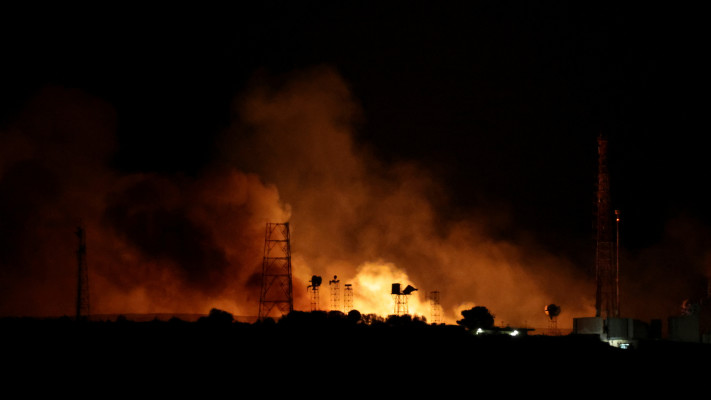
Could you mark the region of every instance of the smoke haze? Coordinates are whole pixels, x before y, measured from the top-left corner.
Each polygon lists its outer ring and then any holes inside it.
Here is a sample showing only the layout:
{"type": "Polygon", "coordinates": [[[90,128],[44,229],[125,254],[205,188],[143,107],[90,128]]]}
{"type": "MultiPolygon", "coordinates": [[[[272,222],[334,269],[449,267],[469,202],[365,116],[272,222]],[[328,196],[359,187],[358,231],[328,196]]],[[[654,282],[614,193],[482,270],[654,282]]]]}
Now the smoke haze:
{"type": "MultiPolygon", "coordinates": [[[[355,307],[363,313],[390,314],[393,310],[390,283],[410,284],[418,289],[410,298],[410,312],[430,318],[428,293],[437,290],[441,295],[444,322],[455,323],[462,309],[482,304],[495,314],[497,323],[545,327],[544,306],[554,302],[563,308],[559,327],[569,327],[573,317],[594,315],[594,283],[588,270],[563,256],[548,252],[509,218],[505,206],[456,217],[446,211],[456,190],[444,187],[428,166],[411,161],[382,161],[358,138],[358,128],[367,119],[343,78],[331,67],[318,67],[279,77],[260,76],[234,103],[234,120],[219,142],[221,157],[192,175],[173,173],[125,173],[115,167],[117,112],[109,103],[79,90],[51,86],[37,93],[13,122],[1,131],[0,143],[0,315],[72,315],[76,290],[75,228],[81,223],[86,229],[92,313],[206,313],[214,306],[244,317],[257,314],[265,222],[291,222],[295,309],[310,310],[306,288],[312,275],[337,276],[342,284],[353,283],[355,307]],[[509,237],[528,238],[516,241],[491,233],[511,230],[509,237]]],[[[708,232],[698,237],[703,228],[680,221],[670,225],[668,246],[624,256],[621,264],[629,266],[622,309],[642,310],[649,296],[670,307],[661,285],[650,286],[664,280],[662,261],[692,263],[698,276],[708,276],[708,256],[696,257],[708,232]],[[680,249],[689,256],[683,260],[668,258],[680,249]],[[688,231],[694,231],[698,241],[686,241],[688,231]],[[632,275],[638,273],[647,278],[637,281],[632,275]]],[[[685,292],[690,283],[680,282],[674,295],[685,292]]],[[[330,309],[328,301],[322,296],[321,309],[330,309]]]]}
{"type": "MultiPolygon", "coordinates": [[[[403,162],[386,164],[375,159],[367,147],[356,142],[354,130],[361,117],[357,102],[351,97],[348,86],[333,69],[322,67],[290,75],[288,79],[275,79],[271,85],[263,80],[237,104],[241,122],[232,131],[226,154],[242,169],[253,172],[276,184],[283,199],[291,205],[295,276],[305,287],[311,275],[337,276],[344,282],[354,282],[355,306],[363,312],[391,313],[393,308],[388,279],[401,279],[419,289],[412,297],[410,310],[430,318],[427,293],[440,290],[444,319],[451,323],[460,318],[459,311],[474,304],[487,306],[501,320],[517,324],[530,323],[545,324],[544,306],[552,302],[560,303],[569,314],[590,315],[591,299],[580,293],[591,293],[592,289],[567,261],[545,253],[532,244],[530,248],[487,237],[486,227],[492,223],[481,216],[458,220],[447,219],[437,211],[445,208],[449,195],[423,165],[403,162]],[[366,288],[368,281],[385,279],[378,309],[363,309],[364,303],[372,304],[373,294],[366,288]]],[[[300,304],[301,309],[308,309],[308,304],[300,304]]]]}
{"type": "Polygon", "coordinates": [[[226,168],[206,168],[196,177],[149,173],[124,174],[110,167],[115,147],[116,114],[110,105],[81,91],[50,86],[38,93],[14,124],[2,132],[2,157],[0,188],[2,285],[0,307],[1,315],[72,315],[74,308],[76,285],[76,237],[72,234],[81,223],[86,229],[92,313],[153,313],[166,312],[205,313],[212,307],[221,307],[239,314],[251,314],[260,289],[253,282],[261,262],[265,220],[288,220],[288,207],[281,203],[276,187],[261,182],[259,177],[226,168]]]}

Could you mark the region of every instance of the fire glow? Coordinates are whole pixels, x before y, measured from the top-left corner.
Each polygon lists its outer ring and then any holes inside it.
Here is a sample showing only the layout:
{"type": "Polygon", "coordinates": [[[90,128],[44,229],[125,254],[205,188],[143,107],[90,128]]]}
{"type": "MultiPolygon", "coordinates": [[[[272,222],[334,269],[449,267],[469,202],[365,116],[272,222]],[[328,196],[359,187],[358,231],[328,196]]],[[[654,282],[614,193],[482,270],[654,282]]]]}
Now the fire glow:
{"type": "Polygon", "coordinates": [[[361,112],[342,78],[330,68],[317,68],[294,75],[291,81],[277,88],[257,86],[236,103],[238,119],[221,140],[222,157],[195,176],[151,173],[125,173],[109,167],[115,148],[116,112],[111,106],[84,93],[56,88],[40,93],[11,130],[3,133],[3,152],[13,143],[22,143],[21,150],[0,158],[0,200],[7,205],[3,217],[7,248],[3,249],[3,259],[14,267],[3,269],[2,315],[71,315],[75,283],[74,230],[80,219],[86,227],[92,313],[207,313],[213,306],[240,316],[257,315],[265,222],[290,221],[292,232],[294,306],[298,311],[311,309],[306,289],[311,275],[338,276],[346,283],[353,283],[354,307],[364,314],[390,315],[395,310],[390,288],[394,282],[420,289],[408,297],[409,314],[429,317],[428,292],[435,290],[442,292],[442,322],[455,323],[464,304],[484,304],[500,319],[517,323],[546,321],[540,307],[553,301],[564,304],[569,314],[589,315],[591,301],[580,294],[592,292],[566,261],[536,249],[490,238],[485,232],[490,216],[481,214],[443,223],[432,201],[446,202],[447,193],[424,167],[411,162],[384,163],[354,139],[353,127],[361,112]]]}
{"type": "MultiPolygon", "coordinates": [[[[387,263],[367,263],[357,267],[357,273],[354,279],[354,286],[356,291],[354,305],[361,313],[378,315],[383,316],[394,314],[394,301],[391,294],[391,287],[392,283],[404,283],[409,282],[409,278],[405,272],[396,268],[393,264],[387,263]]],[[[408,296],[408,310],[410,315],[418,315],[427,317],[429,313],[427,304],[420,301],[420,297],[415,293],[408,296]]]]}

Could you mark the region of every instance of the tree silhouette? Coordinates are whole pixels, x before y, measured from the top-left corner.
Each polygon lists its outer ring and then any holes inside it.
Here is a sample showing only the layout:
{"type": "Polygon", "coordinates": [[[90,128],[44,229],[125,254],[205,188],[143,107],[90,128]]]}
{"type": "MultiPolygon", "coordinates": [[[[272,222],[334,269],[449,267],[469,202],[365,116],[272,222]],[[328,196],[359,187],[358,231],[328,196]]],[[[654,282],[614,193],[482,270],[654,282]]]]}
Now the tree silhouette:
{"type": "Polygon", "coordinates": [[[470,330],[481,328],[482,329],[488,329],[494,326],[494,315],[490,313],[486,307],[480,306],[475,306],[475,307],[461,312],[463,319],[457,321],[457,324],[465,327],[470,330]]]}
{"type": "Polygon", "coordinates": [[[357,323],[361,322],[362,318],[362,317],[361,313],[357,310],[353,309],[348,312],[347,316],[348,320],[352,322],[353,323],[357,323]]]}
{"type": "Polygon", "coordinates": [[[208,317],[201,317],[197,320],[202,323],[221,324],[230,324],[235,320],[232,314],[226,311],[215,308],[212,308],[209,313],[208,317]]]}

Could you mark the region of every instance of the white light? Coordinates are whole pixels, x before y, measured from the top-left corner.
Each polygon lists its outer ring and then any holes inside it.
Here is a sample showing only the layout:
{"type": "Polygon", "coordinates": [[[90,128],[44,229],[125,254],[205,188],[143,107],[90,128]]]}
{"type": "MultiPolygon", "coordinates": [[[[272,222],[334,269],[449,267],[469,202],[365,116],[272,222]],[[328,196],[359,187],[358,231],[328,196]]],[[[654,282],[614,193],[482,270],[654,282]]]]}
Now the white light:
{"type": "Polygon", "coordinates": [[[513,331],[509,334],[512,336],[516,336],[520,333],[516,330],[513,331]]]}
{"type": "Polygon", "coordinates": [[[483,331],[481,328],[480,328],[478,328],[476,332],[477,335],[484,332],[483,331]]]}

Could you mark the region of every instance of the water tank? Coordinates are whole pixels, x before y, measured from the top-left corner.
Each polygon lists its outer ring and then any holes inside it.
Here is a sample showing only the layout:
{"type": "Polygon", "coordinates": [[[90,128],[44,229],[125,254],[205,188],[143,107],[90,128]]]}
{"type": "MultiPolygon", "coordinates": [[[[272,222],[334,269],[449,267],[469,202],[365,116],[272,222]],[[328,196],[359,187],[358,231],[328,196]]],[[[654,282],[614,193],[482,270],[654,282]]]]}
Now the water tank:
{"type": "Polygon", "coordinates": [[[554,304],[550,304],[545,307],[545,311],[546,315],[548,315],[551,320],[559,315],[561,310],[560,307],[554,304]]]}
{"type": "Polygon", "coordinates": [[[404,289],[403,294],[406,295],[410,295],[412,292],[417,290],[417,289],[410,285],[409,285],[404,289]]]}
{"type": "Polygon", "coordinates": [[[401,294],[400,289],[400,284],[398,283],[393,283],[392,285],[392,289],[391,294],[396,295],[397,295],[401,294]]]}

